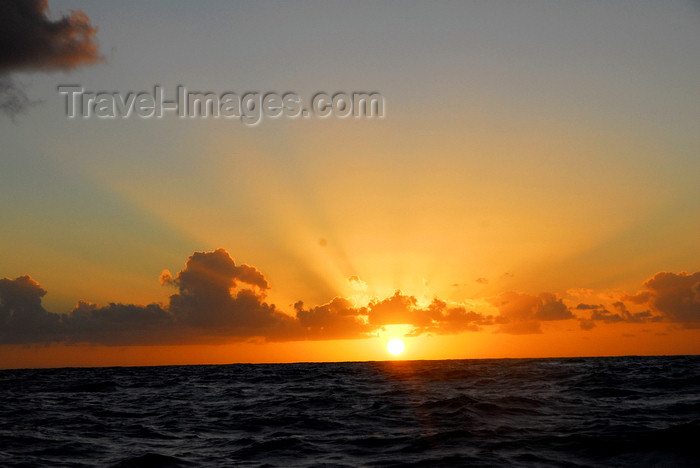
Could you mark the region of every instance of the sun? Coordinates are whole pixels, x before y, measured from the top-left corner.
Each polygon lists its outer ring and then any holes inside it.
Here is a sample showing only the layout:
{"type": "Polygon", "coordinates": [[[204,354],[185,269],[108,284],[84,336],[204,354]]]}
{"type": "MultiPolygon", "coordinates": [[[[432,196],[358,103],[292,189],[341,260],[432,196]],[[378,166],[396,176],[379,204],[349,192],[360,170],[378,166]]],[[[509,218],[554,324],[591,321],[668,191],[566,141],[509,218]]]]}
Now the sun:
{"type": "Polygon", "coordinates": [[[392,338],[387,344],[387,349],[390,354],[394,355],[398,355],[404,352],[405,348],[405,344],[401,339],[397,338],[392,338]]]}

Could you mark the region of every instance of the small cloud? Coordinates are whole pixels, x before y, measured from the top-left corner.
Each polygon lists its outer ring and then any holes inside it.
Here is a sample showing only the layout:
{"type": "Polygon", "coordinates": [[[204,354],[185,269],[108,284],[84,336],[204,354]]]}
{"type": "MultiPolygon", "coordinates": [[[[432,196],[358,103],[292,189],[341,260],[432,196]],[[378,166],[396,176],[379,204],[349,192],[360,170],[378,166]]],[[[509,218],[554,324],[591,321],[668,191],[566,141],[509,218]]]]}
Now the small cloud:
{"type": "Polygon", "coordinates": [[[356,275],[352,275],[346,279],[347,283],[354,291],[361,292],[366,292],[368,288],[367,283],[359,278],[360,277],[356,275]]]}
{"type": "Polygon", "coordinates": [[[484,284],[485,285],[489,283],[489,281],[488,279],[483,277],[480,277],[476,279],[476,282],[480,284],[484,284]]]}
{"type": "Polygon", "coordinates": [[[166,269],[163,269],[159,277],[159,281],[161,285],[166,285],[173,284],[174,279],[170,271],[166,269]]]}
{"type": "Polygon", "coordinates": [[[58,70],[67,71],[80,66],[93,64],[105,60],[100,54],[96,37],[97,29],[91,25],[88,16],[81,11],[75,11],[54,21],[49,18],[48,0],[35,0],[13,1],[5,0],[0,3],[0,111],[13,118],[26,110],[28,106],[34,103],[26,94],[21,84],[12,79],[8,74],[20,71],[40,71],[49,72],[58,70]]]}
{"type": "Polygon", "coordinates": [[[92,64],[105,60],[99,53],[99,48],[95,36],[98,30],[91,25],[88,16],[82,11],[75,11],[54,21],[49,18],[48,0],[25,0],[23,1],[4,1],[0,3],[0,73],[19,71],[44,71],[69,70],[79,66],[92,64]]]}

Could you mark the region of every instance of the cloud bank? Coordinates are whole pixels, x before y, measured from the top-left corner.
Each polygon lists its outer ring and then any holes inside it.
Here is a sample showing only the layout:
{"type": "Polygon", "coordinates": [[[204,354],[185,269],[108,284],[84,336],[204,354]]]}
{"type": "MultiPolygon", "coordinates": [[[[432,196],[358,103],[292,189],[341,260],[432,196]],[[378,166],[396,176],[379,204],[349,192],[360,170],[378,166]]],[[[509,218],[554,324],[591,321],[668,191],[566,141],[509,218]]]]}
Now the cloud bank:
{"type": "MultiPolygon", "coordinates": [[[[13,279],[0,279],[0,344],[61,343],[87,343],[107,345],[138,345],[230,342],[235,340],[260,339],[269,341],[355,339],[371,337],[388,325],[405,324],[411,326],[408,336],[427,334],[446,335],[489,328],[496,333],[521,334],[542,333],[542,323],[577,319],[583,330],[589,330],[598,324],[664,321],[691,328],[700,328],[700,272],[692,274],[660,272],[644,283],[642,291],[622,298],[629,303],[650,307],[647,311],[632,313],[623,301],[614,302],[610,308],[600,304],[580,303],[573,308],[566,305],[561,297],[545,292],[536,295],[509,291],[487,299],[493,310],[486,312],[470,310],[465,306],[434,298],[431,303],[422,306],[417,298],[398,291],[386,298],[371,298],[365,306],[356,306],[348,298],[336,297],[324,304],[308,307],[299,301],[286,313],[265,300],[271,286],[263,273],[254,266],[236,263],[225,249],[195,253],[187,259],[183,269],[174,275],[165,269],[160,276],[161,284],[175,289],[167,303],[142,305],[114,303],[102,306],[81,300],[69,313],[60,314],[47,311],[41,303],[47,292],[37,281],[26,275],[13,279]]],[[[365,291],[368,287],[357,275],[347,279],[351,289],[365,291]]]]}

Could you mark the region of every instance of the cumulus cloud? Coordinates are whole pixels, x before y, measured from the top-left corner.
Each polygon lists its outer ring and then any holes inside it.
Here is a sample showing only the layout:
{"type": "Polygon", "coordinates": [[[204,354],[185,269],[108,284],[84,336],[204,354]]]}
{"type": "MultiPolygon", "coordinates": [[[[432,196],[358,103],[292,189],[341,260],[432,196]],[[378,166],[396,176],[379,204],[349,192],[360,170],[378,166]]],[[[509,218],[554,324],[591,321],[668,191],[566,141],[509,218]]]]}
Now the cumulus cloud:
{"type": "Polygon", "coordinates": [[[427,319],[423,324],[415,327],[408,335],[415,336],[425,333],[443,335],[460,333],[466,331],[479,331],[483,325],[491,325],[493,322],[493,317],[472,311],[468,311],[464,306],[458,305],[448,305],[448,303],[435,298],[427,309],[423,309],[422,313],[427,319]]]}
{"type": "Polygon", "coordinates": [[[323,305],[305,309],[301,300],[294,305],[297,320],[303,332],[302,336],[312,339],[357,338],[364,338],[370,336],[372,328],[367,322],[367,308],[355,308],[346,298],[337,297],[328,303],[323,305]]]}
{"type": "Polygon", "coordinates": [[[11,344],[34,342],[49,342],[59,339],[58,331],[60,319],[58,315],[47,312],[41,304],[41,298],[47,293],[36,281],[29,276],[21,276],[13,280],[5,278],[0,280],[0,343],[11,344]]]}
{"type": "Polygon", "coordinates": [[[548,321],[564,320],[574,318],[574,316],[567,306],[563,303],[562,299],[551,293],[543,293],[536,295],[508,291],[490,299],[489,303],[498,308],[499,314],[495,319],[496,323],[500,324],[499,331],[503,333],[516,334],[524,334],[541,333],[541,321],[548,321]]]}
{"type": "MultiPolygon", "coordinates": [[[[184,268],[174,275],[165,269],[160,276],[161,284],[175,289],[166,304],[143,305],[112,303],[102,306],[81,300],[72,311],[62,314],[48,312],[41,303],[47,292],[30,276],[0,279],[0,344],[48,343],[52,342],[130,345],[218,342],[259,338],[269,341],[346,339],[367,338],[390,325],[405,324],[410,326],[409,337],[424,334],[454,334],[495,325],[497,332],[513,334],[541,333],[543,322],[578,319],[581,327],[587,331],[600,323],[640,323],[666,320],[692,327],[699,325],[698,314],[700,273],[688,274],[659,273],[644,284],[644,290],[627,298],[628,302],[649,305],[651,310],[631,313],[624,302],[618,301],[611,305],[579,303],[574,309],[579,315],[575,315],[559,297],[552,293],[530,294],[515,292],[505,292],[487,301],[499,311],[496,315],[470,310],[462,304],[451,303],[435,298],[429,305],[422,305],[416,297],[398,291],[384,299],[372,298],[363,306],[354,305],[348,298],[337,297],[322,305],[308,307],[298,301],[287,314],[265,300],[270,285],[264,274],[252,265],[238,264],[223,248],[208,252],[195,252],[186,260],[184,268]]],[[[367,285],[354,275],[347,280],[354,289],[365,290],[367,285]]]]}
{"type": "Polygon", "coordinates": [[[700,328],[700,272],[689,274],[685,272],[678,273],[666,272],[660,272],[644,283],[643,290],[634,295],[626,296],[624,299],[636,304],[646,304],[654,311],[659,313],[669,321],[679,323],[688,328],[700,328]]]}
{"type": "Polygon", "coordinates": [[[382,300],[375,299],[370,303],[368,315],[369,321],[372,325],[378,326],[396,324],[413,324],[420,326],[427,324],[428,319],[422,312],[418,306],[416,297],[402,294],[398,289],[392,296],[382,300]]]}
{"type": "Polygon", "coordinates": [[[28,276],[0,280],[0,342],[5,344],[46,342],[95,343],[111,345],[155,344],[230,340],[262,336],[271,339],[302,337],[300,328],[294,319],[264,301],[264,294],[269,285],[263,274],[253,267],[245,264],[237,265],[225,250],[220,249],[210,252],[196,252],[188,258],[185,267],[174,277],[166,270],[160,275],[161,282],[177,288],[177,292],[171,296],[168,305],[155,304],[143,305],[111,303],[102,307],[82,300],[69,314],[57,314],[46,311],[41,304],[41,298],[47,293],[37,282],[28,276]]]}
{"type": "Polygon", "coordinates": [[[455,305],[451,306],[446,302],[436,298],[426,307],[419,307],[417,297],[405,295],[398,290],[390,297],[382,300],[374,299],[368,306],[368,318],[370,324],[378,327],[395,324],[408,324],[414,327],[408,335],[415,336],[425,333],[440,334],[452,334],[464,331],[478,331],[482,325],[487,325],[492,323],[491,317],[472,311],[467,311],[464,306],[455,305]]]}
{"type": "Polygon", "coordinates": [[[278,311],[274,306],[264,302],[264,292],[270,287],[263,274],[253,267],[245,264],[237,265],[224,248],[209,252],[196,252],[189,257],[184,268],[174,278],[167,273],[161,274],[161,279],[178,288],[178,293],[171,295],[168,309],[176,323],[181,327],[197,331],[199,335],[246,337],[285,334],[292,321],[290,317],[278,311]]]}
{"type": "Polygon", "coordinates": [[[99,54],[99,47],[96,38],[97,29],[92,26],[87,15],[81,11],[74,11],[53,21],[49,17],[48,0],[5,0],[0,3],[0,111],[12,116],[24,111],[32,102],[19,84],[9,74],[15,72],[70,70],[79,66],[92,64],[105,59],[99,54]]]}
{"type": "Polygon", "coordinates": [[[75,308],[68,314],[60,316],[59,340],[71,343],[97,343],[109,345],[140,345],[156,343],[173,343],[178,342],[179,330],[172,315],[159,304],[142,305],[111,303],[103,307],[84,301],[79,301],[75,308]]]}

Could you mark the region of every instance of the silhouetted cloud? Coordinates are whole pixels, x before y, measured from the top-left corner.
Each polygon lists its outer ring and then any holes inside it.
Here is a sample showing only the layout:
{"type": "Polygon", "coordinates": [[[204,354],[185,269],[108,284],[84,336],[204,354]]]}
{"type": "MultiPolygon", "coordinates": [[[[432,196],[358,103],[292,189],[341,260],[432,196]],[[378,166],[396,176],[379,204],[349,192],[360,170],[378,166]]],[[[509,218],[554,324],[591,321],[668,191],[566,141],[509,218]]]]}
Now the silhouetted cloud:
{"type": "Polygon", "coordinates": [[[195,329],[201,335],[244,337],[257,336],[274,336],[287,334],[286,329],[292,325],[292,318],[276,310],[275,306],[264,303],[264,293],[269,287],[267,280],[256,268],[245,264],[237,265],[224,248],[209,252],[196,252],[187,259],[186,267],[168,282],[177,287],[179,292],[170,296],[169,311],[180,326],[195,329]]]}
{"type": "MultiPolygon", "coordinates": [[[[112,303],[102,307],[82,300],[67,315],[46,311],[41,303],[46,291],[30,276],[0,279],[0,344],[48,343],[52,342],[130,345],[218,342],[259,338],[270,341],[346,339],[367,338],[389,325],[404,324],[411,327],[407,335],[436,334],[442,335],[481,330],[484,326],[497,325],[497,332],[513,334],[542,333],[542,322],[578,319],[581,329],[590,330],[600,323],[641,323],[665,320],[693,327],[700,323],[698,310],[700,273],[688,274],[659,273],[644,284],[644,290],[624,299],[637,304],[649,304],[653,311],[630,312],[624,302],[618,301],[611,305],[579,303],[574,309],[581,315],[575,316],[559,297],[552,293],[530,294],[509,291],[487,300],[499,310],[497,315],[485,314],[435,298],[425,306],[416,297],[397,291],[385,299],[371,298],[366,306],[356,306],[347,298],[337,297],[325,304],[309,307],[298,301],[288,314],[264,300],[271,286],[263,273],[253,266],[237,263],[223,248],[208,252],[195,252],[187,260],[183,269],[174,275],[165,269],[160,277],[161,283],[177,289],[167,303],[143,305],[112,303]]],[[[356,275],[347,279],[353,290],[365,292],[369,286],[356,275]]]]}
{"type": "Polygon", "coordinates": [[[589,318],[580,317],[580,325],[582,329],[589,330],[593,328],[596,322],[611,323],[633,323],[654,322],[662,320],[662,316],[655,316],[649,311],[633,313],[628,310],[626,305],[622,301],[618,301],[612,304],[613,311],[608,310],[603,304],[587,304],[581,303],[576,306],[576,310],[591,310],[589,318]]]}
{"type": "Polygon", "coordinates": [[[91,25],[88,16],[81,11],[74,11],[56,20],[50,20],[49,15],[48,0],[5,0],[0,3],[0,111],[12,116],[22,112],[32,102],[18,83],[10,77],[9,73],[21,71],[42,71],[69,70],[79,66],[92,64],[103,60],[95,37],[97,29],[91,25]]]}
{"type": "Polygon", "coordinates": [[[413,296],[408,296],[401,293],[398,289],[392,296],[382,300],[373,300],[368,307],[369,311],[368,316],[370,324],[377,326],[396,324],[413,324],[419,326],[423,326],[429,324],[429,318],[418,308],[417,299],[413,296]]]}
{"type": "Polygon", "coordinates": [[[678,273],[660,272],[643,284],[644,289],[636,294],[623,298],[637,304],[647,304],[652,310],[661,314],[669,321],[679,323],[688,328],[700,328],[700,272],[689,274],[685,272],[678,273]]]}
{"type": "Polygon", "coordinates": [[[95,37],[97,29],[91,25],[88,16],[81,11],[75,11],[54,21],[48,17],[49,11],[47,0],[4,0],[0,5],[0,73],[21,70],[68,70],[81,65],[91,64],[102,60],[95,37]]]}
{"type": "Polygon", "coordinates": [[[279,311],[274,306],[264,302],[264,291],[269,288],[267,280],[256,268],[245,264],[237,265],[225,250],[220,249],[210,252],[196,252],[188,258],[185,267],[174,277],[165,270],[161,275],[161,282],[178,288],[178,292],[172,295],[167,306],[157,304],[141,305],[112,303],[102,307],[81,300],[69,314],[57,314],[45,311],[40,300],[47,293],[29,276],[0,280],[0,343],[25,343],[58,341],[73,343],[87,342],[114,345],[154,344],[212,341],[260,336],[272,339],[291,338],[302,338],[301,330],[294,318],[279,311]]]}
{"type": "Polygon", "coordinates": [[[500,324],[499,331],[503,333],[520,334],[541,333],[540,321],[547,321],[564,320],[574,318],[574,316],[567,306],[556,295],[549,293],[542,293],[538,295],[534,295],[509,291],[499,295],[489,301],[493,305],[499,309],[499,315],[495,318],[496,323],[500,324]]]}
{"type": "Polygon", "coordinates": [[[296,317],[303,332],[302,336],[309,339],[358,338],[364,338],[370,336],[372,328],[367,322],[366,318],[367,312],[366,308],[356,308],[345,298],[337,297],[328,303],[320,306],[304,309],[301,300],[294,305],[296,317]]]}
{"type": "Polygon", "coordinates": [[[411,336],[417,336],[421,334],[428,333],[441,335],[454,334],[460,333],[466,331],[479,331],[483,325],[493,325],[493,317],[472,311],[467,311],[464,306],[449,306],[447,302],[435,298],[427,309],[423,309],[423,314],[429,319],[428,323],[420,326],[416,326],[409,334],[411,336]]]}
{"type": "Polygon", "coordinates": [[[0,279],[0,343],[11,344],[57,341],[60,337],[58,331],[60,320],[59,316],[46,311],[41,304],[41,299],[47,292],[33,279],[26,275],[13,279],[0,279]]]}
{"type": "Polygon", "coordinates": [[[152,304],[144,306],[129,304],[111,303],[103,307],[81,300],[70,313],[62,316],[59,331],[63,341],[70,343],[97,343],[109,345],[139,345],[169,343],[182,342],[182,330],[179,330],[172,315],[160,305],[152,304]]]}

